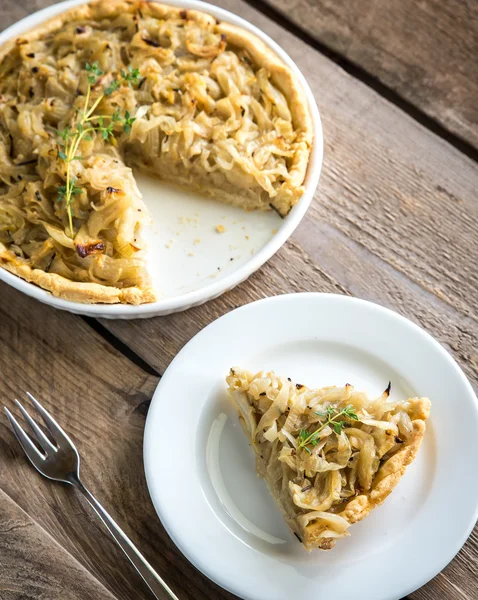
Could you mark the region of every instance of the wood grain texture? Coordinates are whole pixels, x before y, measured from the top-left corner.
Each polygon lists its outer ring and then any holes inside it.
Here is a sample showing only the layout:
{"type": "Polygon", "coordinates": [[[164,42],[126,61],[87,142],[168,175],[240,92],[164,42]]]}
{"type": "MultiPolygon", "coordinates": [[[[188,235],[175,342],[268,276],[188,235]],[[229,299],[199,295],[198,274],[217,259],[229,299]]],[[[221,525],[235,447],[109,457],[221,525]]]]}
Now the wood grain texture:
{"type": "Polygon", "coordinates": [[[24,600],[36,600],[41,597],[58,598],[65,600],[114,600],[114,596],[83,566],[76,560],[6,494],[0,488],[0,547],[2,551],[0,559],[0,591],[2,600],[16,600],[20,597],[24,600]],[[53,571],[51,567],[53,563],[56,567],[53,571]]]}
{"type": "MultiPolygon", "coordinates": [[[[2,283],[0,287],[0,376],[1,402],[12,408],[15,396],[23,400],[26,389],[38,397],[66,429],[76,445],[82,459],[82,478],[182,599],[199,600],[232,598],[201,575],[181,555],[162,528],[150,501],[145,482],[142,460],[142,440],[147,406],[158,380],[128,361],[92,330],[81,318],[51,309],[24,296],[2,283]]],[[[0,598],[10,600],[28,598],[59,600],[69,598],[130,600],[148,596],[145,586],[84,501],[71,487],[53,483],[42,477],[31,467],[2,416],[0,422],[0,598]],[[68,585],[68,576],[78,583],[68,585]]]]}
{"type": "MultiPolygon", "coordinates": [[[[424,327],[448,348],[477,387],[478,383],[478,326],[475,306],[478,288],[477,202],[478,173],[474,164],[340,68],[245,3],[233,0],[222,0],[218,3],[258,25],[286,49],[307,77],[319,105],[324,123],[326,146],[322,180],[311,209],[293,237],[271,261],[245,283],[213,302],[180,314],[144,321],[103,321],[103,325],[161,373],[184,344],[205,325],[231,309],[256,299],[285,292],[322,291],[357,295],[392,308],[424,327]]],[[[164,569],[181,598],[232,598],[204,580],[178,553],[156,520],[144,485],[141,461],[141,440],[144,416],[156,379],[130,363],[89,328],[83,320],[41,306],[0,284],[0,339],[8,342],[0,346],[0,383],[7,398],[28,387],[52,405],[51,397],[66,398],[54,411],[61,423],[68,427],[84,456],[85,482],[91,486],[159,570],[164,569]]],[[[78,564],[93,577],[84,585],[97,585],[120,600],[144,596],[144,589],[121,555],[103,535],[100,526],[71,491],[42,480],[25,462],[0,418],[0,488],[20,510],[24,509],[38,528],[51,534],[66,554],[66,564],[78,564]],[[35,483],[27,495],[20,475],[35,483]]],[[[477,529],[457,557],[437,578],[410,596],[417,600],[472,600],[476,593],[478,565],[478,533],[477,529]]],[[[0,1],[0,28],[37,9],[55,3],[51,0],[4,0],[0,1]]],[[[62,571],[53,562],[47,578],[55,582],[45,589],[45,597],[55,600],[62,571]]],[[[27,587],[21,592],[11,590],[9,600],[19,600],[33,588],[27,587]]],[[[0,515],[0,583],[3,566],[2,520],[0,515]]],[[[21,538],[11,552],[26,552],[21,538]]]]}
{"type": "Polygon", "coordinates": [[[356,0],[352,2],[329,0],[263,0],[268,4],[282,12],[286,17],[326,46],[360,67],[452,132],[478,147],[478,105],[476,99],[478,95],[478,3],[472,0],[422,0],[356,0]]]}

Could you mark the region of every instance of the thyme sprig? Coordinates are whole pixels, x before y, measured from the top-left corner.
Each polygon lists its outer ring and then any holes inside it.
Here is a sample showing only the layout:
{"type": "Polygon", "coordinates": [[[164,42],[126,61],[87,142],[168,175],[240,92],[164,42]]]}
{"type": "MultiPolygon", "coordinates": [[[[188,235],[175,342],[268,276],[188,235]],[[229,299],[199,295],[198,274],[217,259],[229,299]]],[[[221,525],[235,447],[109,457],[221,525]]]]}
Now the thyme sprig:
{"type": "Polygon", "coordinates": [[[298,442],[297,449],[302,448],[310,454],[312,453],[307,446],[317,446],[320,440],[319,433],[326,427],[331,425],[334,431],[338,435],[340,435],[346,424],[346,420],[337,420],[341,417],[345,417],[352,420],[358,420],[358,416],[356,414],[352,405],[348,405],[340,411],[334,406],[328,406],[324,412],[314,412],[318,416],[327,419],[319,428],[312,432],[302,429],[300,430],[297,441],[298,442]]]}
{"type": "Polygon", "coordinates": [[[131,87],[138,85],[140,78],[139,69],[134,68],[130,65],[127,70],[120,70],[121,77],[113,80],[90,106],[91,94],[100,77],[104,74],[97,61],[92,64],[86,63],[85,68],[87,75],[88,86],[83,109],[78,111],[80,116],[78,122],[71,129],[68,125],[62,130],[56,130],[59,137],[59,144],[62,148],[58,152],[58,157],[66,163],[66,184],[58,186],[58,201],[65,203],[69,224],[70,234],[73,238],[73,215],[72,204],[75,197],[82,193],[82,189],[76,185],[77,181],[71,172],[70,163],[83,158],[77,154],[82,140],[93,140],[92,133],[99,133],[104,140],[115,144],[114,129],[116,125],[122,126],[125,133],[130,133],[134,119],[127,110],[123,116],[118,108],[112,115],[94,115],[96,109],[102,100],[124,85],[131,87]]]}

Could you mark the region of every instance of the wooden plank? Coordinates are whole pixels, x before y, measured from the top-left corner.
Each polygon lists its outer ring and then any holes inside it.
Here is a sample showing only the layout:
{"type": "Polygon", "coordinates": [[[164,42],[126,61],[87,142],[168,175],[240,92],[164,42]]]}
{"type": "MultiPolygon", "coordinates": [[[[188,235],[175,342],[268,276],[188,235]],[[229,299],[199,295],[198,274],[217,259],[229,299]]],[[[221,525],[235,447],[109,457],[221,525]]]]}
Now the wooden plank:
{"type": "Polygon", "coordinates": [[[47,598],[62,598],[62,600],[114,600],[115,596],[104,587],[39,525],[0,489],[0,504],[2,508],[0,515],[0,547],[2,551],[0,562],[1,575],[0,584],[0,592],[3,600],[47,598]],[[54,573],[51,568],[53,563],[56,567],[54,573]]]}
{"type": "Polygon", "coordinates": [[[57,0],[2,0],[0,3],[0,31],[1,31],[21,19],[38,10],[57,3],[57,0]]]}
{"type": "Polygon", "coordinates": [[[478,3],[472,1],[452,0],[427,0],[423,2],[412,0],[395,0],[383,1],[357,0],[351,2],[328,0],[262,0],[259,4],[267,4],[280,11],[284,16],[325,46],[358,66],[446,128],[478,148],[478,69],[477,65],[478,47],[478,3]]]}
{"type": "MultiPolygon", "coordinates": [[[[147,406],[158,380],[126,359],[100,337],[80,318],[45,306],[1,283],[0,288],[0,382],[3,403],[13,409],[13,397],[23,398],[27,389],[40,399],[72,437],[82,458],[82,476],[86,485],[93,491],[153,564],[182,598],[190,600],[227,599],[232,597],[208,581],[180,554],[161,526],[148,495],[142,464],[142,440],[147,406]]],[[[142,581],[104,530],[100,522],[73,488],[51,482],[41,476],[30,466],[3,417],[0,421],[0,563],[0,596],[8,592],[8,599],[45,597],[51,600],[65,600],[64,589],[69,588],[72,598],[131,600],[148,594],[142,581]],[[78,584],[66,583],[68,569],[72,579],[78,576],[78,584]],[[43,559],[36,554],[51,545],[49,552],[43,559]],[[25,585],[20,584],[25,573],[25,585]]]]}

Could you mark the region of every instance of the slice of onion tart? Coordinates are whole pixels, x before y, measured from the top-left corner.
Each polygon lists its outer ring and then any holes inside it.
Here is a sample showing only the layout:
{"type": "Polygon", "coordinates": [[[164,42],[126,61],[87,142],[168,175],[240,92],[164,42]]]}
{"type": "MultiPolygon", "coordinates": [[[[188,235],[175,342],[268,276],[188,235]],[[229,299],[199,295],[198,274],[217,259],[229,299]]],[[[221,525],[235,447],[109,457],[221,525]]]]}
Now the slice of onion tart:
{"type": "Polygon", "coordinates": [[[352,385],[312,389],[270,372],[254,374],[239,368],[232,368],[226,380],[232,397],[239,412],[240,420],[256,454],[257,474],[264,478],[288,525],[308,550],[315,548],[326,550],[334,546],[337,539],[349,535],[350,525],[362,519],[376,506],[381,504],[394,488],[416,455],[424,435],[431,404],[429,398],[412,398],[398,402],[390,402],[390,384],[379,398],[371,399],[364,393],[355,391],[352,385]]]}

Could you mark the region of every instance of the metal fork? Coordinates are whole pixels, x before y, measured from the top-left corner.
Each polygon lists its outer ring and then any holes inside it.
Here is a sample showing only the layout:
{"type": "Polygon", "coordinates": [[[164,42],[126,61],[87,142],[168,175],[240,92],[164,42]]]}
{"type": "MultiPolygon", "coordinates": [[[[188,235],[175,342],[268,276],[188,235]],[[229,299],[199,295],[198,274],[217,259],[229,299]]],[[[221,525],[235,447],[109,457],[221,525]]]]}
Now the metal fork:
{"type": "Polygon", "coordinates": [[[15,435],[31,463],[41,474],[50,479],[70,484],[80,491],[103,522],[107,529],[149,587],[155,597],[162,600],[167,597],[178,600],[178,598],[142,555],[132,542],[93,495],[82,483],[79,476],[80,457],[74,444],[54,419],[28,391],[28,396],[43,420],[52,437],[53,444],[17,399],[15,401],[31,429],[34,438],[38,443],[42,451],[40,451],[9,410],[4,408],[15,435]]]}

